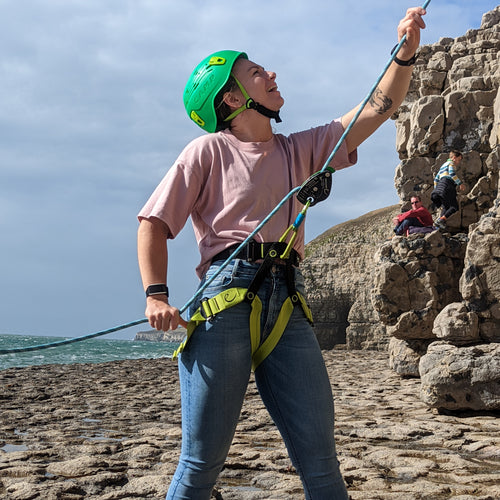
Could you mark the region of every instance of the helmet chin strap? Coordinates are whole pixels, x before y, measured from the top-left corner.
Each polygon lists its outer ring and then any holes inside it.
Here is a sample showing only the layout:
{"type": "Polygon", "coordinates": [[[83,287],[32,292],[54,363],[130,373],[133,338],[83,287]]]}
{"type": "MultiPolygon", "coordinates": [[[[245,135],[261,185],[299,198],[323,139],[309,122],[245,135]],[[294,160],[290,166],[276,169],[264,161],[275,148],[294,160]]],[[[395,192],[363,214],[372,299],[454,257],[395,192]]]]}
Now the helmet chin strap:
{"type": "Polygon", "coordinates": [[[275,119],[276,123],[278,123],[282,122],[282,121],[279,115],[279,111],[274,111],[260,104],[255,102],[254,100],[250,98],[247,102],[246,104],[250,109],[254,109],[261,114],[269,118],[274,119],[275,119]]]}
{"type": "Polygon", "coordinates": [[[254,101],[248,94],[242,85],[236,77],[232,74],[233,78],[234,78],[246,101],[244,105],[237,109],[227,117],[224,121],[226,122],[231,120],[239,114],[247,109],[253,109],[260,113],[268,118],[273,119],[278,123],[282,122],[282,121],[279,115],[279,111],[275,111],[268,108],[254,101]]]}

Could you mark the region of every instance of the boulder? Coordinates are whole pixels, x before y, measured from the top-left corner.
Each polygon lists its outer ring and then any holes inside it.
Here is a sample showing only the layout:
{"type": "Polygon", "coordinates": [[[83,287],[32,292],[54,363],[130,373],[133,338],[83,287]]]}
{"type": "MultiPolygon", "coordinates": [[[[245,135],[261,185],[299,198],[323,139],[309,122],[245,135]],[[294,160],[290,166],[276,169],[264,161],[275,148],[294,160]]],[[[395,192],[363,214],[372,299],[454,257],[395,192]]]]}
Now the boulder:
{"type": "Polygon", "coordinates": [[[428,347],[427,352],[420,360],[419,369],[421,380],[421,397],[425,403],[434,408],[450,410],[464,410],[485,411],[500,410],[500,344],[495,343],[464,347],[458,347],[442,342],[434,342],[428,347]]]}
{"type": "Polygon", "coordinates": [[[389,364],[390,368],[403,377],[419,377],[419,365],[421,357],[426,353],[428,345],[433,341],[417,340],[406,340],[398,339],[393,337],[389,342],[389,364]]]}
{"type": "Polygon", "coordinates": [[[453,303],[448,305],[439,313],[434,322],[433,333],[437,339],[456,345],[466,345],[476,343],[480,340],[478,324],[478,317],[474,312],[469,310],[464,302],[459,303],[453,303]]]}

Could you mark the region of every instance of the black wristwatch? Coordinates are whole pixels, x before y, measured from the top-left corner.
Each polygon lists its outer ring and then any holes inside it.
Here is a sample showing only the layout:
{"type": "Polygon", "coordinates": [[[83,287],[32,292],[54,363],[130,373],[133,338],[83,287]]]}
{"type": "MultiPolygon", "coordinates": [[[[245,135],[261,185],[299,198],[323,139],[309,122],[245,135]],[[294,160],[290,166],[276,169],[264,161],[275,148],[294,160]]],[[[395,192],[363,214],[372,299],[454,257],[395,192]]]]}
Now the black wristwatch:
{"type": "Polygon", "coordinates": [[[169,298],[169,292],[168,287],[164,284],[153,284],[148,286],[145,292],[146,296],[147,297],[155,295],[165,295],[169,298]]]}
{"type": "MultiPolygon", "coordinates": [[[[414,65],[418,56],[416,53],[409,59],[410,60],[404,61],[396,57],[394,57],[394,62],[399,65],[402,66],[409,66],[414,65]]],[[[392,55],[398,46],[398,44],[397,43],[391,51],[391,55],[392,55]]]]}

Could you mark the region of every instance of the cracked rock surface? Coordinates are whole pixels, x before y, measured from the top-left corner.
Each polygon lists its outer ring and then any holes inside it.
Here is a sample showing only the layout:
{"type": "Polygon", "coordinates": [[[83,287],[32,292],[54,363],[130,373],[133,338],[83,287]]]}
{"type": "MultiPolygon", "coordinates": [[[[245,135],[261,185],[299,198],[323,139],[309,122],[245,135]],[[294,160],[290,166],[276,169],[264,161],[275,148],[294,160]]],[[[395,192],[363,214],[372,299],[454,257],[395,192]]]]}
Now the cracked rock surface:
{"type": "MultiPolygon", "coordinates": [[[[180,448],[180,401],[176,363],[168,359],[130,360],[98,364],[51,365],[0,370],[0,497],[7,500],[48,499],[163,499],[175,468],[180,448]]],[[[342,471],[352,499],[500,499],[500,422],[498,413],[437,413],[419,399],[419,379],[403,378],[390,370],[386,352],[333,350],[324,352],[336,405],[336,439],[342,471]]],[[[303,491],[280,437],[262,403],[252,380],[249,386],[234,440],[225,467],[218,480],[213,496],[219,499],[304,499],[303,491]]]]}

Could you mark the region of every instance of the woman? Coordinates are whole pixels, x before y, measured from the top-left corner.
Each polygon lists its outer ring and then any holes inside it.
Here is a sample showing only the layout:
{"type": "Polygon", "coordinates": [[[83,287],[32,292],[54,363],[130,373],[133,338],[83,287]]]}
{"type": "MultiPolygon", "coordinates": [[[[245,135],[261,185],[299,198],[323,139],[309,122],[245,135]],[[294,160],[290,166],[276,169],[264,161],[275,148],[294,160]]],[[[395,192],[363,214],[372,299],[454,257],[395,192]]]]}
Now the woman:
{"type": "MultiPolygon", "coordinates": [[[[180,460],[166,499],[208,499],[227,455],[236,427],[253,363],[257,385],[264,403],[282,435],[293,463],[301,478],[307,499],[346,499],[347,494],[337,460],[333,435],[334,409],[330,384],[321,353],[309,321],[306,307],[300,299],[287,310],[286,321],[281,315],[290,296],[302,298],[304,285],[298,265],[304,251],[304,232],[300,227],[289,259],[280,251],[274,259],[267,258],[265,273],[258,273],[265,255],[295,218],[302,206],[293,198],[256,235],[250,254],[245,251],[231,261],[190,308],[191,326],[197,325],[179,359],[182,411],[182,447],[180,460]],[[232,308],[225,304],[222,311],[205,321],[207,299],[223,297],[227,291],[245,290],[254,286],[257,299],[242,301],[232,308]],[[278,323],[285,329],[257,363],[251,354],[274,335],[278,323]]],[[[245,53],[223,51],[211,55],[199,64],[188,81],[184,94],[185,107],[191,119],[209,133],[191,142],[181,154],[139,214],[138,249],[140,271],[147,297],[146,315],[153,329],[167,330],[187,325],[176,307],[168,303],[166,240],[176,237],[190,215],[202,259],[197,270],[202,284],[215,273],[234,247],[244,240],[288,192],[322,168],[330,153],[356,112],[356,108],[328,125],[287,136],[272,133],[271,118],[280,121],[279,112],[284,102],[276,83],[276,75],[248,59],[245,53]]],[[[333,168],[338,169],[355,164],[358,146],[397,110],[407,91],[425,13],[422,8],[411,8],[398,26],[399,40],[406,34],[406,41],[335,157],[333,168]]]]}

